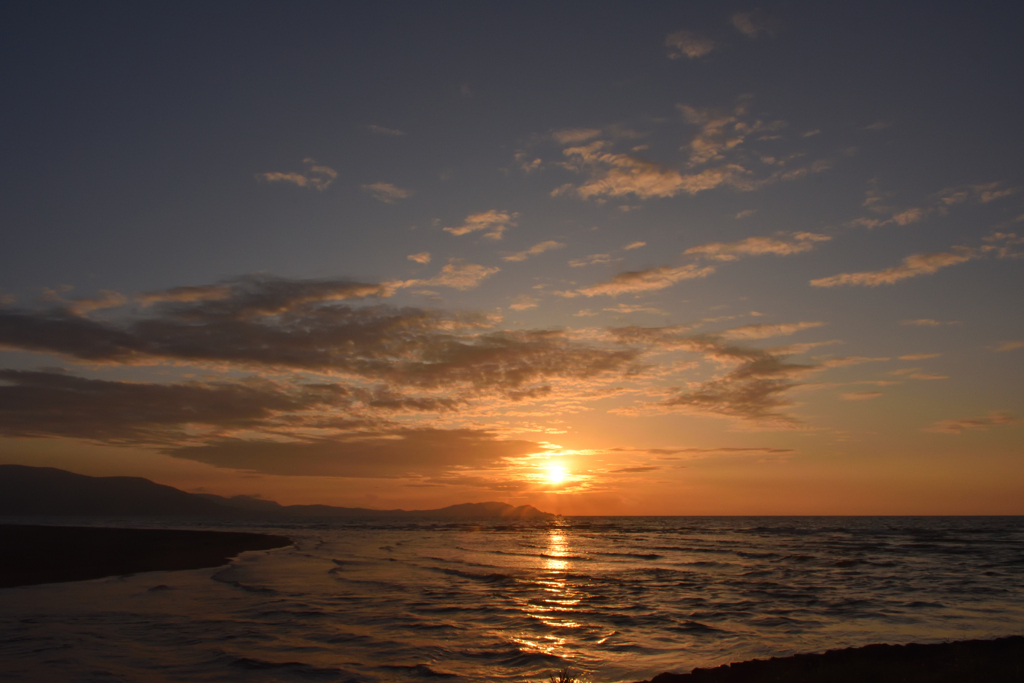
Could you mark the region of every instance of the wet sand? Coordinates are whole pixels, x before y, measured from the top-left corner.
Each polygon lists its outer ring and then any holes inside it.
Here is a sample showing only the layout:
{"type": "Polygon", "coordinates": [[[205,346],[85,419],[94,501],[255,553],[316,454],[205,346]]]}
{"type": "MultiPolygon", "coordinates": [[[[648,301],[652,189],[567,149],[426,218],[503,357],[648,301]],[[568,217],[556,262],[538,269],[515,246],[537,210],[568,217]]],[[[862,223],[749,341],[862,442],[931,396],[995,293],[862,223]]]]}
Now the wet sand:
{"type": "Polygon", "coordinates": [[[1013,636],[991,640],[973,640],[936,644],[887,645],[880,644],[830,651],[820,654],[804,654],[765,660],[755,660],[707,669],[696,669],[688,674],[662,673],[649,683],[988,683],[1024,683],[1024,636],[1013,636]]]}
{"type": "Polygon", "coordinates": [[[244,551],[274,549],[292,544],[288,537],[251,533],[181,530],[11,525],[0,525],[0,588],[93,579],[141,572],[194,569],[221,566],[244,551]]]}

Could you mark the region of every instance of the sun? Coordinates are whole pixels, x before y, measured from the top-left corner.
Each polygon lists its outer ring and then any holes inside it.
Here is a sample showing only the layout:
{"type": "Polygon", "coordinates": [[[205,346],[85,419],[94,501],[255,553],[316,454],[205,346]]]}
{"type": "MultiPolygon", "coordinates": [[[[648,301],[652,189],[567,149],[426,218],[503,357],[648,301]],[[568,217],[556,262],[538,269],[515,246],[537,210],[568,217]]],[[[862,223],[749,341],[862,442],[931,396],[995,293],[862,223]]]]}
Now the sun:
{"type": "Polygon", "coordinates": [[[568,474],[566,468],[560,465],[548,465],[547,479],[548,483],[554,485],[560,484],[566,480],[568,474]]]}

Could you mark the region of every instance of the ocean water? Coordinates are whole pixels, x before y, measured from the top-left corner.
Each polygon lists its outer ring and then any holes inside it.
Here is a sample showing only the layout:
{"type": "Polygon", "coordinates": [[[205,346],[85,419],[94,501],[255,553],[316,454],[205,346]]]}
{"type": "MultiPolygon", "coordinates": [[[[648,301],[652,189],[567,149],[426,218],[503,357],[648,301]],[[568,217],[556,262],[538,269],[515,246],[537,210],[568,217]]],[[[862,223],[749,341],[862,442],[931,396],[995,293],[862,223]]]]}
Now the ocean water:
{"type": "Polygon", "coordinates": [[[1024,518],[567,518],[535,524],[504,524],[304,521],[285,525],[191,524],[191,528],[241,529],[284,534],[296,539],[295,547],[244,554],[229,566],[0,590],[0,681],[418,681],[441,679],[475,681],[546,681],[552,672],[568,667],[593,682],[636,681],[661,673],[748,659],[880,642],[933,642],[1024,633],[1024,518]]]}

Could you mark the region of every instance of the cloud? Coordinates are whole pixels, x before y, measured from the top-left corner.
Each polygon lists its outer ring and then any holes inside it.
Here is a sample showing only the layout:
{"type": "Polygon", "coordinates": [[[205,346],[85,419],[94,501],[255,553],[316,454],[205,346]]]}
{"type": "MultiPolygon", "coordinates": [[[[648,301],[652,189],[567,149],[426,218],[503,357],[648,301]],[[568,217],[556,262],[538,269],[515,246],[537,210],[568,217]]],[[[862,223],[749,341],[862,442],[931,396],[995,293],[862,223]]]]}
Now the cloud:
{"type": "MultiPolygon", "coordinates": [[[[588,378],[626,372],[638,356],[639,350],[597,346],[573,340],[567,333],[543,330],[490,331],[491,321],[479,314],[453,314],[413,307],[398,308],[370,303],[366,299],[392,288],[345,281],[284,279],[265,276],[248,276],[206,288],[217,292],[217,298],[182,301],[174,290],[155,294],[153,303],[141,310],[127,311],[116,321],[86,319],[63,309],[27,310],[0,309],[0,347],[60,355],[97,364],[197,363],[227,371],[273,369],[310,371],[391,385],[432,389],[461,386],[467,391],[506,394],[552,378],[588,378]]],[[[431,283],[457,287],[470,286],[494,269],[451,264],[431,283]]]]}
{"type": "Polygon", "coordinates": [[[843,393],[840,398],[845,401],[860,401],[878,398],[884,395],[883,392],[851,392],[847,393],[843,393]]]}
{"type": "Polygon", "coordinates": [[[75,299],[67,303],[68,310],[79,315],[84,315],[92,311],[119,307],[128,302],[127,298],[121,294],[110,290],[101,290],[98,296],[90,298],[75,299]]]}
{"type": "Polygon", "coordinates": [[[616,474],[644,473],[662,470],[664,468],[660,466],[634,466],[630,467],[627,467],[610,470],[609,473],[616,474]]]}
{"type": "Polygon", "coordinates": [[[490,267],[477,264],[466,264],[458,262],[453,262],[444,266],[439,274],[429,279],[418,279],[387,283],[386,284],[395,288],[406,288],[414,286],[440,286],[463,290],[475,288],[485,279],[491,275],[500,271],[499,267],[490,267]]]}
{"type": "Polygon", "coordinates": [[[913,361],[929,359],[940,357],[943,354],[937,353],[923,353],[919,354],[914,354],[899,356],[899,360],[908,360],[913,361]]]}
{"type": "Polygon", "coordinates": [[[644,247],[648,243],[641,241],[637,241],[629,244],[623,247],[623,250],[633,250],[644,247]]]}
{"type": "Polygon", "coordinates": [[[414,262],[422,264],[426,264],[430,263],[431,259],[431,254],[428,252],[419,252],[419,253],[408,255],[407,259],[414,262]]]}
{"type": "Polygon", "coordinates": [[[285,476],[400,477],[434,475],[466,467],[485,468],[497,466],[506,459],[521,457],[541,450],[540,445],[531,441],[499,439],[493,432],[465,429],[449,430],[408,428],[349,435],[344,438],[305,439],[287,442],[227,438],[200,445],[175,448],[165,451],[170,455],[223,468],[238,469],[285,476]]]}
{"type": "Polygon", "coordinates": [[[993,349],[997,352],[1005,352],[1017,350],[1024,348],[1024,341],[1006,341],[1008,342],[1003,342],[993,349]]]}
{"type": "Polygon", "coordinates": [[[853,356],[847,356],[849,357],[829,358],[820,361],[819,367],[824,368],[828,368],[847,367],[872,362],[883,362],[891,360],[887,357],[875,357],[853,356]]]}
{"type": "Polygon", "coordinates": [[[784,362],[785,357],[751,349],[742,349],[741,354],[711,338],[707,338],[701,351],[712,358],[742,361],[737,367],[719,378],[696,384],[664,401],[662,405],[700,414],[729,417],[777,428],[788,428],[798,424],[798,420],[780,410],[792,404],[782,394],[798,385],[792,378],[814,367],[784,362]]]}
{"type": "Polygon", "coordinates": [[[810,281],[811,285],[817,287],[830,287],[847,285],[876,287],[885,284],[893,284],[901,280],[936,272],[941,269],[977,258],[977,252],[969,247],[953,247],[952,251],[920,254],[915,254],[905,258],[902,265],[884,270],[842,274],[810,281]]]}
{"type": "Polygon", "coordinates": [[[657,456],[659,460],[680,460],[679,455],[686,455],[688,460],[715,455],[778,455],[795,453],[795,449],[790,449],[763,447],[730,447],[708,448],[690,448],[652,449],[610,449],[614,451],[622,451],[626,450],[642,452],[657,456]]]}
{"type": "Polygon", "coordinates": [[[305,172],[272,172],[256,174],[257,179],[269,182],[281,182],[290,183],[302,187],[309,187],[321,191],[330,186],[338,175],[335,170],[323,165],[319,165],[311,158],[302,160],[306,167],[305,172]]]}
{"type": "Polygon", "coordinates": [[[757,210],[749,209],[738,212],[734,217],[739,220],[742,219],[747,218],[755,214],[757,210]]]}
{"type": "Polygon", "coordinates": [[[667,50],[668,58],[676,59],[684,57],[692,59],[707,55],[717,47],[716,43],[711,39],[687,30],[680,30],[667,35],[664,43],[667,50]]]}
{"type": "Polygon", "coordinates": [[[894,122],[890,121],[880,120],[866,126],[864,126],[863,130],[874,132],[880,131],[888,128],[892,126],[894,122]]]}
{"type": "Polygon", "coordinates": [[[413,192],[410,190],[403,189],[389,183],[377,182],[377,183],[361,185],[361,189],[369,193],[376,199],[382,202],[390,204],[402,199],[412,196],[413,192]]]}
{"type": "Polygon", "coordinates": [[[599,264],[607,264],[620,259],[612,259],[611,254],[593,254],[582,258],[570,260],[569,263],[570,267],[582,267],[599,264]]]}
{"type": "Polygon", "coordinates": [[[926,318],[922,319],[908,319],[900,322],[901,325],[927,327],[932,327],[950,325],[957,325],[961,324],[961,321],[938,321],[933,319],[926,318]]]}
{"type": "Polygon", "coordinates": [[[782,129],[785,125],[783,121],[766,122],[749,118],[750,97],[742,97],[731,110],[725,111],[713,108],[702,108],[684,104],[675,105],[686,122],[699,127],[699,132],[693,138],[688,146],[690,153],[690,166],[698,166],[714,160],[722,160],[728,154],[739,150],[749,137],[755,135],[776,132],[782,129]]]}
{"type": "MultiPolygon", "coordinates": [[[[831,161],[822,159],[794,167],[789,165],[801,156],[798,152],[782,157],[750,151],[744,145],[748,139],[760,140],[775,138],[785,125],[784,121],[765,121],[749,116],[750,97],[743,97],[731,110],[724,111],[681,104],[676,105],[686,122],[699,127],[698,132],[684,150],[689,153],[685,171],[627,154],[613,152],[611,141],[596,139],[563,149],[564,160],[557,166],[589,176],[582,184],[566,183],[552,190],[551,196],[571,195],[601,201],[607,198],[634,196],[639,199],[666,198],[727,187],[742,191],[752,191],[774,182],[793,180],[831,168],[831,161]]],[[[641,151],[647,147],[633,145],[633,152],[641,151]]]]}
{"type": "Polygon", "coordinates": [[[519,214],[495,210],[488,211],[469,215],[465,218],[463,226],[453,227],[444,227],[445,231],[457,236],[463,235],[478,231],[487,231],[484,236],[491,239],[500,240],[504,231],[509,227],[516,225],[515,220],[519,214]]]}
{"type": "Polygon", "coordinates": [[[724,185],[742,185],[741,179],[748,172],[740,166],[732,164],[687,175],[655,163],[638,159],[627,155],[600,152],[605,143],[599,141],[583,147],[573,147],[562,150],[572,168],[589,172],[591,179],[576,188],[571,184],[563,185],[552,192],[552,196],[574,193],[584,199],[633,195],[641,199],[672,197],[682,193],[694,194],[724,185]]]}
{"type": "Polygon", "coordinates": [[[756,10],[745,12],[736,12],[730,17],[730,21],[735,29],[749,38],[757,38],[762,32],[773,36],[775,28],[775,23],[762,10],[756,10]]]}
{"type": "Polygon", "coordinates": [[[538,307],[538,299],[524,295],[519,297],[511,304],[509,306],[512,310],[521,311],[538,307]]]}
{"type": "Polygon", "coordinates": [[[540,254],[552,250],[563,248],[567,245],[556,241],[548,240],[537,244],[526,250],[502,257],[502,260],[514,262],[524,261],[531,256],[540,254]]]}
{"type": "Polygon", "coordinates": [[[732,367],[728,372],[712,380],[690,384],[686,389],[678,389],[675,394],[657,405],[690,413],[732,418],[770,428],[793,428],[799,424],[799,420],[781,411],[792,404],[782,394],[798,385],[793,379],[800,374],[814,370],[819,366],[787,363],[786,354],[730,344],[718,335],[681,335],[679,326],[660,328],[627,327],[613,328],[609,332],[624,344],[637,343],[669,350],[684,350],[700,354],[705,360],[732,367]]]}
{"type": "Polygon", "coordinates": [[[0,370],[0,434],[15,437],[68,437],[115,444],[162,444],[186,441],[201,427],[222,429],[249,429],[274,422],[275,416],[283,412],[297,412],[325,406],[338,406],[352,401],[349,391],[339,386],[317,384],[285,386],[263,381],[162,384],[110,381],[83,378],[56,372],[0,370]]]}
{"type": "Polygon", "coordinates": [[[981,247],[981,251],[988,253],[994,253],[999,258],[1003,259],[1007,258],[1014,259],[1018,259],[1024,257],[1024,251],[1013,248],[1024,245],[1024,237],[1020,237],[1015,233],[998,232],[996,231],[982,239],[986,244],[981,247]]]}
{"type": "Polygon", "coordinates": [[[930,211],[924,208],[915,207],[893,214],[891,221],[901,226],[905,226],[922,220],[929,215],[930,211]]]}
{"type": "Polygon", "coordinates": [[[693,263],[681,266],[675,267],[661,267],[640,271],[627,272],[619,273],[610,280],[588,287],[575,290],[580,294],[588,297],[597,296],[617,296],[623,294],[633,294],[664,289],[684,280],[706,277],[716,270],[711,266],[699,267],[693,263]]]}
{"type": "MultiPolygon", "coordinates": [[[[1000,182],[959,186],[945,189],[930,197],[929,205],[899,209],[885,203],[892,193],[879,190],[877,180],[872,180],[869,184],[863,206],[873,213],[888,216],[884,218],[858,218],[848,222],[849,226],[873,228],[894,224],[905,226],[919,222],[931,216],[945,216],[956,206],[966,204],[984,204],[1016,194],[1024,187],[1006,187],[1000,182]]],[[[982,248],[982,251],[994,251],[993,244],[982,248]]],[[[985,237],[985,242],[998,241],[998,237],[994,240],[985,237]]],[[[886,127],[879,124],[873,124],[876,129],[886,127]]],[[[1011,234],[1002,237],[1016,237],[1011,234]]]]}
{"type": "Polygon", "coordinates": [[[683,254],[689,256],[700,257],[711,260],[726,261],[736,260],[742,256],[752,256],[770,254],[781,256],[796,254],[812,250],[818,243],[831,240],[830,236],[805,232],[797,232],[787,239],[779,239],[767,237],[751,237],[740,241],[728,243],[716,242],[689,248],[683,254]]]}
{"type": "Polygon", "coordinates": [[[371,132],[384,135],[393,136],[403,136],[406,134],[402,131],[397,129],[388,128],[374,124],[370,124],[368,128],[371,132]]]}
{"type": "Polygon", "coordinates": [[[953,434],[961,434],[969,430],[986,431],[993,426],[1003,426],[1023,423],[1023,419],[1013,417],[1006,411],[993,411],[986,417],[979,417],[943,420],[935,423],[923,431],[953,434]]]}
{"type": "Polygon", "coordinates": [[[659,309],[652,307],[637,305],[631,305],[622,303],[614,307],[603,308],[602,310],[606,312],[610,312],[622,314],[628,314],[640,312],[649,313],[660,315],[667,315],[665,312],[659,309]]]}
{"type": "Polygon", "coordinates": [[[780,336],[788,336],[802,330],[819,327],[827,324],[822,322],[801,322],[797,323],[775,324],[759,324],[743,326],[722,332],[717,335],[725,339],[745,339],[749,340],[762,339],[780,336]]]}
{"type": "Polygon", "coordinates": [[[578,144],[597,137],[603,132],[599,129],[586,129],[576,128],[574,129],[565,129],[553,132],[552,137],[559,145],[578,144]]]}
{"type": "Polygon", "coordinates": [[[525,151],[517,150],[514,155],[515,160],[520,169],[525,173],[529,173],[542,167],[543,162],[541,158],[537,157],[530,159],[530,156],[525,151]]]}

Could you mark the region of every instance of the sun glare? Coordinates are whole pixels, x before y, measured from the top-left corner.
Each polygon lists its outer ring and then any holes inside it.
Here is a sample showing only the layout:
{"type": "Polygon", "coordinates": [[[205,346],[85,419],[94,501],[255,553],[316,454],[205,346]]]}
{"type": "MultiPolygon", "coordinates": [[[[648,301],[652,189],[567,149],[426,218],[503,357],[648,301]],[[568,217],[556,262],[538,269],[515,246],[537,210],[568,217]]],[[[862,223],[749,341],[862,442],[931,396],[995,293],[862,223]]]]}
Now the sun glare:
{"type": "Polygon", "coordinates": [[[550,465],[548,468],[547,479],[550,484],[559,484],[565,481],[567,477],[567,472],[564,466],[556,465],[550,465]]]}

